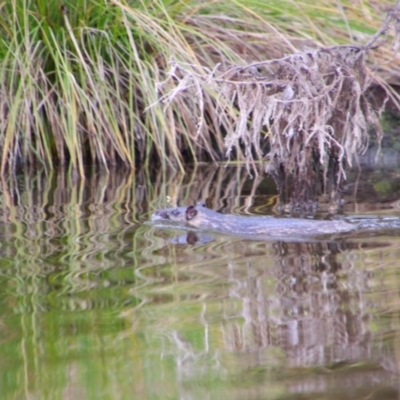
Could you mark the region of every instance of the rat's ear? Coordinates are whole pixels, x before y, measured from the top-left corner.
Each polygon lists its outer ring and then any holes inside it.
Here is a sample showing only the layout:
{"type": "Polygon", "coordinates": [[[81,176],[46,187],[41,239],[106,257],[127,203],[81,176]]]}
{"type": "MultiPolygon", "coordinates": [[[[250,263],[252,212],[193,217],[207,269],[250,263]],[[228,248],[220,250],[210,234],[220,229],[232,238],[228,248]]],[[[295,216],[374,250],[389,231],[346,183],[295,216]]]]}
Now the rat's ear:
{"type": "Polygon", "coordinates": [[[197,211],[195,206],[189,206],[186,210],[185,214],[186,216],[186,220],[190,221],[191,220],[196,216],[198,212],[197,211]]]}

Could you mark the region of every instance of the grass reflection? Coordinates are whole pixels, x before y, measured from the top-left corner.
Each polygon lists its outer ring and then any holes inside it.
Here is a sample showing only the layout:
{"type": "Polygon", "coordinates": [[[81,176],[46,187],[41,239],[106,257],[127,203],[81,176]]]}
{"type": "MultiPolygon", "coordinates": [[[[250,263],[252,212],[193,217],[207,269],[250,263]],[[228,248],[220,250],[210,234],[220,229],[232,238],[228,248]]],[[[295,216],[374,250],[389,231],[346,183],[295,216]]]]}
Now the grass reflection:
{"type": "Polygon", "coordinates": [[[146,175],[89,176],[85,182],[58,175],[9,178],[3,185],[0,197],[1,220],[0,271],[1,336],[0,347],[2,399],[49,399],[202,398],[265,399],[296,398],[355,398],[390,399],[397,395],[400,313],[398,261],[400,255],[398,234],[305,243],[250,241],[235,237],[159,229],[142,223],[150,212],[175,194],[185,203],[210,198],[214,207],[241,213],[273,210],[275,192],[266,190],[268,182],[240,179],[241,169],[225,170],[226,174],[214,168],[198,172],[193,176],[170,176],[170,186],[146,175]]]}

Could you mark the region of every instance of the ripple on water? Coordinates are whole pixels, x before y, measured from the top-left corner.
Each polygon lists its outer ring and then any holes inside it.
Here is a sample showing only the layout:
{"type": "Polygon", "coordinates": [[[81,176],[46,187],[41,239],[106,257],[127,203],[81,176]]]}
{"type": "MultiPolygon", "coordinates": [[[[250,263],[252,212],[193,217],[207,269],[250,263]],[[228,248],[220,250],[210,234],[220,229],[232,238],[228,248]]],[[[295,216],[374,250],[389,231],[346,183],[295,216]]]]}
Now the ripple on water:
{"type": "MultiPolygon", "coordinates": [[[[76,398],[130,398],[202,398],[273,399],[306,397],[311,399],[328,398],[389,399],[398,398],[400,310],[398,262],[400,258],[400,237],[394,231],[311,242],[293,242],[285,240],[261,241],[223,235],[158,228],[138,223],[137,216],[145,220],[147,210],[151,211],[165,189],[146,186],[146,178],[96,177],[83,183],[69,183],[67,178],[26,179],[7,200],[4,187],[0,194],[1,205],[0,282],[1,319],[0,366],[3,375],[2,398],[62,398],[73,392],[76,398]]],[[[252,204],[247,185],[240,193],[236,179],[224,193],[224,186],[208,184],[202,193],[191,193],[200,186],[183,180],[183,198],[192,203],[211,195],[227,211],[236,206],[241,214],[262,210],[265,198],[257,194],[252,204]],[[221,190],[218,199],[213,191],[221,190]]],[[[271,213],[273,203],[264,206],[271,213]]]]}

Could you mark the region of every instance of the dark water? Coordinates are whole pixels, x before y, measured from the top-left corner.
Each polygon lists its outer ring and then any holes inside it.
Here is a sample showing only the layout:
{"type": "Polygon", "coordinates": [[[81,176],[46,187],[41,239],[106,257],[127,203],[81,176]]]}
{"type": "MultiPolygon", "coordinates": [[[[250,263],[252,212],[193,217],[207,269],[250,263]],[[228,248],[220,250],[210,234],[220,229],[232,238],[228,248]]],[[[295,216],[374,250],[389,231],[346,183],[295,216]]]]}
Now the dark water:
{"type": "MultiPolygon", "coordinates": [[[[155,208],[167,206],[167,198],[178,198],[183,205],[206,199],[214,209],[245,214],[273,214],[277,200],[273,183],[265,178],[249,180],[245,170],[238,168],[216,168],[212,165],[184,175],[174,173],[153,177],[141,173],[126,175],[120,172],[108,175],[92,175],[84,181],[72,181],[63,174],[9,177],[1,182],[0,209],[0,302],[0,399],[363,399],[398,399],[400,395],[400,232],[390,231],[319,242],[252,241],[230,236],[159,229],[142,223],[155,208]]],[[[350,172],[345,194],[345,214],[360,216],[400,215],[399,169],[391,165],[362,173],[350,172]]]]}

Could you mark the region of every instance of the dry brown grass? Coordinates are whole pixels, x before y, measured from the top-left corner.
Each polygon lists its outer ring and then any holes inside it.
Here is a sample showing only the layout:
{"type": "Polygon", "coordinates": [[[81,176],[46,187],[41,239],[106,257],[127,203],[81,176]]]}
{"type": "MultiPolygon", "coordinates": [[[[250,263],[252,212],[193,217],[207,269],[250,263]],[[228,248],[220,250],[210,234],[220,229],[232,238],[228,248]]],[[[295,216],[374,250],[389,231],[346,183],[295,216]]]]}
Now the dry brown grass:
{"type": "Polygon", "coordinates": [[[185,114],[191,116],[192,126],[189,130],[196,133],[192,138],[210,146],[210,121],[220,130],[224,131],[226,154],[228,159],[234,151],[237,158],[244,158],[250,171],[257,173],[255,163],[259,160],[266,162],[266,170],[275,177],[282,195],[290,188],[290,199],[291,209],[314,209],[316,196],[322,191],[329,195],[334,211],[339,203],[338,189],[345,175],[345,165],[351,165],[355,158],[367,149],[371,132],[375,134],[379,143],[382,136],[379,120],[386,98],[376,108],[368,102],[368,91],[372,85],[379,85],[386,93],[387,85],[373,75],[366,65],[366,56],[371,49],[379,47],[386,39],[381,37],[393,26],[395,48],[399,42],[400,9],[398,4],[389,13],[380,30],[364,45],[351,45],[324,47],[316,50],[292,54],[282,58],[251,63],[239,66],[222,67],[217,64],[213,70],[195,65],[185,65],[173,61],[167,79],[159,85],[160,100],[168,110],[169,105],[178,103],[185,114]]]}

